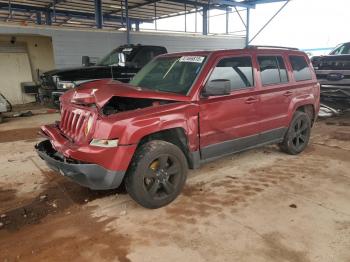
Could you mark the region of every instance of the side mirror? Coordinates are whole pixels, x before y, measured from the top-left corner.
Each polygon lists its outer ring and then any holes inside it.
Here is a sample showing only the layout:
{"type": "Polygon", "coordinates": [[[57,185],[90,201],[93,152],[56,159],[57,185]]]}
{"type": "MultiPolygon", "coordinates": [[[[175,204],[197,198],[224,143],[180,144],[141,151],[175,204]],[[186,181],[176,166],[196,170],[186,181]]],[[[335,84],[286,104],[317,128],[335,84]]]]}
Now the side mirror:
{"type": "Polygon", "coordinates": [[[82,56],[82,65],[85,66],[90,66],[90,57],[88,56],[82,56]]]}
{"type": "Polygon", "coordinates": [[[226,95],[230,94],[231,90],[231,85],[230,80],[226,79],[215,79],[206,84],[206,85],[203,90],[202,95],[206,97],[211,96],[219,96],[226,95]]]}

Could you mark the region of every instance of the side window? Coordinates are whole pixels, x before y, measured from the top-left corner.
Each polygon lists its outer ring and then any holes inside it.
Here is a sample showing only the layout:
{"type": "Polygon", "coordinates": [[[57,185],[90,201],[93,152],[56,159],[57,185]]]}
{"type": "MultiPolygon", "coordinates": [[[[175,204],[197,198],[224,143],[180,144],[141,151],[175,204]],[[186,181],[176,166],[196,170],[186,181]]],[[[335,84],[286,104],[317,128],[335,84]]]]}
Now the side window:
{"type": "Polygon", "coordinates": [[[286,68],[282,57],[280,56],[258,56],[258,61],[260,69],[261,80],[263,85],[269,85],[288,82],[288,76],[286,68]]]}
{"type": "Polygon", "coordinates": [[[311,71],[308,64],[307,63],[305,57],[301,56],[290,56],[289,58],[293,71],[294,77],[296,81],[300,81],[311,80],[312,78],[311,71]]]}
{"type": "Polygon", "coordinates": [[[230,80],[231,86],[231,90],[236,90],[240,89],[254,86],[253,74],[252,61],[251,57],[239,57],[225,58],[220,61],[219,62],[214,69],[209,79],[209,81],[220,79],[225,79],[230,80]]]}

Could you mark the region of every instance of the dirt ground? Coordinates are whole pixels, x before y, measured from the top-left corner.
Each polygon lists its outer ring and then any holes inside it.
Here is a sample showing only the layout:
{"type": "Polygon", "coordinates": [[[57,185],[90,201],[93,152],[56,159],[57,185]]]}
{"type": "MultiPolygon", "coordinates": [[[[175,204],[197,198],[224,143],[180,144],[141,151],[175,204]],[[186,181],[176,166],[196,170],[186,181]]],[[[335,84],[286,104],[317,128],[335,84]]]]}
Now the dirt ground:
{"type": "Polygon", "coordinates": [[[190,171],[185,190],[175,202],[164,208],[156,210],[147,210],[134,203],[123,189],[107,191],[92,191],[81,187],[48,169],[42,160],[38,158],[33,148],[40,139],[36,134],[40,124],[53,122],[59,118],[57,114],[14,119],[0,125],[0,261],[174,261],[250,261],[254,262],[309,261],[350,261],[350,116],[319,121],[313,130],[311,143],[305,152],[297,156],[291,156],[281,153],[274,145],[234,155],[207,164],[198,170],[190,171]]]}

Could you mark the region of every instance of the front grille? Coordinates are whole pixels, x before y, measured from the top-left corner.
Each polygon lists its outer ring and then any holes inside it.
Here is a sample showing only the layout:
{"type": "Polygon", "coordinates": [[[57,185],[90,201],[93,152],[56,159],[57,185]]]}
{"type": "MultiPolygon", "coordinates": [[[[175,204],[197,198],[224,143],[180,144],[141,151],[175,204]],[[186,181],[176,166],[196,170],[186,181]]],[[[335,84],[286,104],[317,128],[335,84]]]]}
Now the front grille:
{"type": "Polygon", "coordinates": [[[84,134],[84,129],[90,116],[91,116],[91,112],[85,111],[79,109],[73,108],[62,108],[61,115],[60,129],[67,138],[74,142],[80,140],[81,138],[84,134]]]}
{"type": "Polygon", "coordinates": [[[350,70],[350,61],[346,60],[329,60],[331,61],[324,60],[326,61],[322,61],[318,66],[319,69],[322,70],[350,70]]]}
{"type": "Polygon", "coordinates": [[[55,87],[52,77],[48,75],[41,75],[41,83],[42,87],[51,88],[51,89],[55,87]]]}

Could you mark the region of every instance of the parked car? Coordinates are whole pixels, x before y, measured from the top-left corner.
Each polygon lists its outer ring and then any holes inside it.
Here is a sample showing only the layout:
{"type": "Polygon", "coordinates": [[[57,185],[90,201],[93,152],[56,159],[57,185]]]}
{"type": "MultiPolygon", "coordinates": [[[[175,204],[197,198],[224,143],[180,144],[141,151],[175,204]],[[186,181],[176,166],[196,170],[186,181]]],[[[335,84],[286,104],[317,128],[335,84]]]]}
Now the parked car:
{"type": "Polygon", "coordinates": [[[350,108],[350,42],[339,45],[328,55],[324,56],[314,56],[311,60],[315,69],[317,78],[321,85],[321,103],[336,109],[339,110],[345,110],[350,108]]]}
{"type": "Polygon", "coordinates": [[[12,106],[10,102],[0,93],[0,123],[4,122],[3,121],[3,117],[4,118],[2,114],[3,113],[9,112],[12,111],[12,106]]]}
{"type": "Polygon", "coordinates": [[[88,57],[83,57],[83,67],[60,69],[49,71],[41,75],[41,87],[39,90],[39,97],[42,102],[48,102],[59,106],[59,98],[64,92],[81,84],[92,80],[113,78],[114,79],[123,82],[129,82],[132,77],[146,64],[156,56],[167,52],[166,48],[161,46],[135,45],[124,45],[117,48],[103,58],[95,65],[91,64],[88,57]]]}
{"type": "Polygon", "coordinates": [[[278,144],[283,151],[293,155],[298,154],[304,150],[308,143],[312,126],[316,119],[319,108],[319,86],[310,61],[305,53],[292,49],[251,47],[246,49],[234,50],[205,51],[177,53],[160,56],[145,66],[133,79],[129,84],[106,80],[91,82],[67,93],[61,97],[61,122],[41,127],[42,132],[48,139],[40,143],[36,147],[38,154],[53,170],[58,170],[64,175],[83,186],[98,190],[116,188],[124,181],[128,192],[135,201],[147,208],[158,208],[168,204],[176,198],[183,188],[188,168],[199,168],[202,163],[233,153],[269,144],[278,144]]]}

